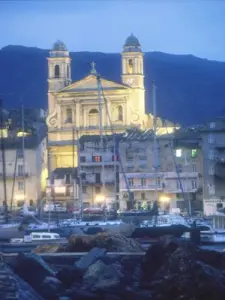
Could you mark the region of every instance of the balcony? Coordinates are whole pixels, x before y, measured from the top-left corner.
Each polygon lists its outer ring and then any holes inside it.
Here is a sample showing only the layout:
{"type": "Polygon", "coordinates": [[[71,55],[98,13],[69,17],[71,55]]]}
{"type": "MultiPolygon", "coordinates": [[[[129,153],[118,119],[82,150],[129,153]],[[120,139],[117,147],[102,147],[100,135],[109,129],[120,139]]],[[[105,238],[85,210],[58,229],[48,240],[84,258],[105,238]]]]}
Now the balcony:
{"type": "MultiPolygon", "coordinates": [[[[156,185],[154,184],[150,185],[146,185],[144,186],[140,184],[135,184],[131,186],[129,186],[130,191],[156,191],[154,190],[162,191],[163,189],[162,185],[156,185]]],[[[120,188],[121,193],[122,192],[127,191],[127,187],[124,187],[124,186],[120,188]]]]}
{"type": "MultiPolygon", "coordinates": [[[[16,173],[16,174],[9,172],[11,173],[7,173],[6,171],[6,179],[13,179],[14,177],[19,179],[20,178],[24,178],[24,177],[26,178],[30,176],[30,173],[26,172],[24,173],[26,174],[16,173]]],[[[3,173],[1,171],[0,173],[0,179],[4,178],[3,177],[3,173]]]]}
{"type": "MultiPolygon", "coordinates": [[[[94,179],[84,179],[86,180],[82,180],[82,184],[85,185],[102,185],[103,183],[102,179],[101,181],[94,179]]],[[[108,183],[108,185],[113,184],[115,183],[115,179],[113,178],[105,178],[104,182],[107,186],[108,183]]]]}
{"type": "MultiPolygon", "coordinates": [[[[179,172],[179,177],[182,178],[197,178],[199,175],[199,173],[197,172],[179,172]]],[[[161,174],[165,174],[164,175],[163,177],[167,179],[171,179],[178,178],[178,176],[177,172],[166,172],[161,174]]]]}

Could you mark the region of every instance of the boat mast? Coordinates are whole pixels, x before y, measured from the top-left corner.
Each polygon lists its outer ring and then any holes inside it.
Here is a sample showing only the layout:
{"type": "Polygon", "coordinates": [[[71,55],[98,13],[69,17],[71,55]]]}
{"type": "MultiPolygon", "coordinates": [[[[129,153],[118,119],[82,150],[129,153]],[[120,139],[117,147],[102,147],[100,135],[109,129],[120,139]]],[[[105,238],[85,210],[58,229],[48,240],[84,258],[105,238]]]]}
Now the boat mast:
{"type": "Polygon", "coordinates": [[[22,150],[23,166],[23,178],[24,188],[23,186],[24,190],[24,203],[26,203],[26,178],[25,161],[25,140],[24,133],[25,129],[24,122],[24,107],[22,102],[21,107],[21,115],[22,131],[22,150]]]}
{"type": "Polygon", "coordinates": [[[155,81],[153,81],[152,88],[152,92],[153,92],[152,96],[153,102],[153,129],[154,147],[154,166],[153,164],[154,169],[156,186],[155,191],[155,200],[157,204],[158,198],[158,169],[159,165],[158,160],[158,153],[157,136],[157,119],[156,114],[157,116],[156,99],[156,85],[155,81]]]}
{"type": "MultiPolygon", "coordinates": [[[[79,134],[77,130],[77,148],[78,164],[78,171],[79,187],[79,198],[80,214],[80,220],[84,219],[83,218],[83,197],[82,180],[82,173],[81,169],[80,152],[80,145],[79,134]]],[[[75,186],[75,181],[74,184],[75,186]]]]}
{"type": "Polygon", "coordinates": [[[101,84],[101,80],[99,74],[98,75],[95,69],[95,63],[92,63],[92,74],[95,73],[97,79],[98,97],[99,116],[99,123],[100,141],[100,150],[102,159],[101,162],[102,170],[101,174],[102,188],[102,192],[104,199],[104,204],[105,220],[106,218],[106,206],[105,187],[105,175],[104,156],[104,150],[103,131],[103,127],[102,112],[103,100],[102,102],[101,84]]]}
{"type": "Polygon", "coordinates": [[[5,222],[8,223],[8,209],[7,196],[6,179],[6,172],[5,155],[5,148],[3,132],[4,126],[3,108],[3,102],[1,98],[0,100],[0,119],[1,137],[1,145],[2,163],[2,168],[3,182],[4,200],[4,208],[5,222]]]}

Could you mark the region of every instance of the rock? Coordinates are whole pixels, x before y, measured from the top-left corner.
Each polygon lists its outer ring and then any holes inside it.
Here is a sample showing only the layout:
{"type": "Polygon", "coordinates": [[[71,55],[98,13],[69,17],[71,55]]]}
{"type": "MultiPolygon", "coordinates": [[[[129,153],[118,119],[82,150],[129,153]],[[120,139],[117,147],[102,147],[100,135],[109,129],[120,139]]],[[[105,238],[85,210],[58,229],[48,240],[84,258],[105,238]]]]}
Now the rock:
{"type": "Polygon", "coordinates": [[[82,235],[71,235],[69,239],[68,244],[67,251],[70,252],[87,252],[91,250],[92,248],[96,247],[100,248],[104,248],[109,252],[143,252],[143,249],[139,243],[133,239],[129,238],[127,238],[119,234],[113,234],[109,232],[104,232],[94,235],[80,236],[82,235]]]}
{"type": "Polygon", "coordinates": [[[55,272],[49,267],[41,257],[34,253],[21,253],[19,254],[18,254],[14,262],[11,264],[14,271],[23,279],[27,282],[38,292],[39,292],[40,288],[40,284],[44,281],[45,277],[50,276],[55,276],[55,272]]]}
{"type": "Polygon", "coordinates": [[[156,243],[151,246],[148,249],[146,253],[141,266],[142,272],[143,281],[148,281],[152,279],[155,274],[163,265],[165,261],[165,253],[163,245],[160,243],[156,243]]]}
{"type": "Polygon", "coordinates": [[[88,291],[76,288],[72,288],[74,289],[71,289],[66,292],[67,296],[74,300],[101,300],[101,298],[98,294],[88,291]]]}
{"type": "Polygon", "coordinates": [[[45,299],[52,300],[58,300],[60,293],[64,290],[62,282],[56,278],[52,277],[46,277],[40,287],[40,293],[45,299]]]}
{"type": "Polygon", "coordinates": [[[93,264],[102,257],[104,257],[106,252],[107,251],[103,248],[98,248],[96,247],[92,249],[78,261],[75,264],[76,268],[77,268],[84,272],[88,269],[89,266],[93,264]]]}
{"type": "Polygon", "coordinates": [[[35,248],[32,252],[39,254],[40,253],[51,253],[64,252],[64,248],[59,244],[43,244],[45,245],[41,245],[35,248]]]}
{"type": "Polygon", "coordinates": [[[222,300],[225,296],[225,278],[222,272],[202,262],[196,260],[196,253],[198,252],[198,248],[188,243],[184,243],[177,248],[164,263],[162,267],[151,277],[151,281],[149,283],[149,288],[152,290],[154,299],[170,300],[193,299],[197,300],[206,299],[222,300]]]}
{"type": "Polygon", "coordinates": [[[68,288],[69,287],[74,283],[77,282],[81,282],[82,280],[83,275],[83,271],[82,271],[75,266],[67,266],[59,270],[56,274],[56,278],[58,278],[64,285],[64,286],[68,288]]]}
{"type": "Polygon", "coordinates": [[[85,289],[93,291],[112,291],[120,287],[120,283],[123,277],[123,276],[114,265],[107,265],[100,261],[97,261],[97,262],[91,265],[85,273],[83,279],[83,284],[85,288],[85,289]]]}
{"type": "Polygon", "coordinates": [[[215,251],[203,249],[198,249],[196,253],[196,259],[213,267],[217,269],[225,269],[225,253],[223,253],[215,251]]]}

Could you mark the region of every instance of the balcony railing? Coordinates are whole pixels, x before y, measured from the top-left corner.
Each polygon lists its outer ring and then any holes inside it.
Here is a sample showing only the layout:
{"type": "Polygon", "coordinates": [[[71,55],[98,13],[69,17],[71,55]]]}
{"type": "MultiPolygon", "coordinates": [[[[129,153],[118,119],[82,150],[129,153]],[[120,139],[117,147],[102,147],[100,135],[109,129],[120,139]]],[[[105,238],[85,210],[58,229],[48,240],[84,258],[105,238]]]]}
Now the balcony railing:
{"type": "MultiPolygon", "coordinates": [[[[31,175],[27,172],[23,173],[25,174],[19,173],[15,173],[17,174],[11,173],[6,173],[6,178],[10,178],[8,179],[13,178],[14,178],[14,176],[17,178],[29,177],[31,175]]],[[[0,173],[0,178],[4,177],[3,176],[3,174],[1,171],[0,173]]]]}

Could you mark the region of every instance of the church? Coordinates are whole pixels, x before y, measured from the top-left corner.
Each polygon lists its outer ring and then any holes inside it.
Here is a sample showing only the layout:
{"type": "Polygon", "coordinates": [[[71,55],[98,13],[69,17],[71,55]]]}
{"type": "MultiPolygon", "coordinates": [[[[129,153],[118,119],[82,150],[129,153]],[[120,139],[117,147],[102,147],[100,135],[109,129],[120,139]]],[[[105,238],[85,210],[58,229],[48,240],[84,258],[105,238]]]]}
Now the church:
{"type": "MultiPolygon", "coordinates": [[[[73,140],[83,135],[99,135],[99,94],[97,78],[98,71],[95,63],[91,63],[90,73],[84,78],[76,82],[72,82],[71,77],[71,60],[68,50],[63,42],[57,41],[50,52],[48,59],[48,115],[47,119],[48,133],[48,141],[51,160],[51,169],[67,167],[72,167],[74,162],[77,162],[76,150],[74,153],[75,157],[73,157],[73,140]],[[75,138],[73,133],[75,129],[75,138]]],[[[111,128],[113,127],[115,132],[123,132],[127,129],[132,128],[147,128],[148,117],[145,113],[145,96],[143,60],[144,56],[138,39],[132,34],[126,39],[121,56],[121,82],[119,83],[103,78],[100,79],[102,91],[106,100],[102,99],[102,122],[103,134],[111,134],[111,128]]]]}
{"type": "MultiPolygon", "coordinates": [[[[115,133],[122,133],[128,129],[135,128],[143,129],[148,128],[152,128],[152,116],[145,113],[144,59],[144,54],[138,39],[132,34],[126,39],[121,56],[121,82],[119,83],[103,78],[99,79],[98,72],[98,66],[90,62],[90,71],[87,76],[73,83],[71,79],[71,60],[68,50],[63,42],[57,41],[50,52],[48,59],[48,115],[47,119],[49,156],[51,157],[51,165],[50,170],[73,167],[77,165],[77,151],[74,145],[74,141],[84,135],[99,135],[100,111],[101,108],[101,121],[103,134],[112,134],[112,126],[115,133]],[[101,93],[101,100],[99,101],[99,93],[101,93]]],[[[162,128],[162,123],[158,127],[162,128]]]]}

